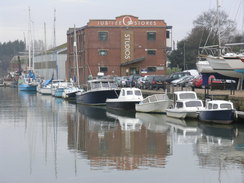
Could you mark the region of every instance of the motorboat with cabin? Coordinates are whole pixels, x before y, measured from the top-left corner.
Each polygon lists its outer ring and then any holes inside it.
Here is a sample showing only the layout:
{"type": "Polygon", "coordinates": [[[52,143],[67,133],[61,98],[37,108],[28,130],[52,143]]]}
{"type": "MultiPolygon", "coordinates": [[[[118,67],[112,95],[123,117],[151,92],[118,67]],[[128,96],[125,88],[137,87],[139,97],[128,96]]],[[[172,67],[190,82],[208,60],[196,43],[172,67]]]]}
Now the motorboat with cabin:
{"type": "Polygon", "coordinates": [[[202,100],[199,100],[197,96],[196,92],[192,91],[176,91],[178,92],[174,92],[174,104],[173,108],[170,108],[166,109],[166,112],[167,116],[171,117],[184,119],[185,118],[197,118],[198,116],[198,111],[204,109],[204,106],[202,100]]]}
{"type": "Polygon", "coordinates": [[[171,117],[184,119],[185,118],[197,118],[198,116],[198,111],[204,109],[203,102],[201,100],[197,99],[192,100],[188,99],[184,100],[180,100],[176,101],[176,103],[174,107],[169,109],[166,109],[166,112],[167,116],[171,117]]]}
{"type": "Polygon", "coordinates": [[[232,102],[231,101],[219,100],[211,100],[213,101],[208,101],[206,105],[206,108],[199,111],[199,119],[200,121],[216,123],[223,124],[229,124],[233,122],[236,117],[236,110],[235,110],[232,102]]]}
{"type": "Polygon", "coordinates": [[[117,109],[122,110],[128,110],[135,111],[135,105],[142,101],[143,99],[142,93],[140,89],[136,88],[122,88],[120,92],[120,95],[116,98],[111,98],[106,100],[106,104],[107,108],[117,109]]]}
{"type": "Polygon", "coordinates": [[[118,98],[119,94],[120,94],[120,90],[117,85],[113,79],[101,78],[97,78],[99,79],[88,80],[87,85],[87,90],[83,92],[80,92],[76,93],[76,103],[80,104],[95,105],[106,105],[106,99],[114,98],[118,98]]]}

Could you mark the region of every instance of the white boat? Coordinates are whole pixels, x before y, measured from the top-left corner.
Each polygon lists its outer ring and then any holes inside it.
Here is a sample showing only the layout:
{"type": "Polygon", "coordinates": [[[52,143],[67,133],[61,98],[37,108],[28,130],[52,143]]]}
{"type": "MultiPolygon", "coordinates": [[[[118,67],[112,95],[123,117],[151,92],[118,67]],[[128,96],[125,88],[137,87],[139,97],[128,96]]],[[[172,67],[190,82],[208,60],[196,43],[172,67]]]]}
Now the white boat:
{"type": "Polygon", "coordinates": [[[41,93],[43,95],[51,95],[52,94],[51,90],[52,92],[51,88],[51,84],[50,84],[43,86],[39,88],[39,93],[41,93]]]}
{"type": "Polygon", "coordinates": [[[197,61],[196,66],[197,66],[197,70],[201,73],[212,73],[217,72],[212,69],[214,68],[212,68],[207,60],[204,61],[197,61]]]}
{"type": "Polygon", "coordinates": [[[73,87],[69,87],[65,89],[64,90],[64,91],[62,95],[62,98],[69,100],[76,100],[76,93],[80,92],[84,92],[84,90],[78,87],[72,86],[73,87]]]}
{"type": "Polygon", "coordinates": [[[195,99],[193,100],[178,100],[175,105],[174,108],[168,109],[166,109],[166,112],[167,116],[176,118],[180,118],[183,119],[187,117],[190,118],[197,118],[198,116],[198,111],[204,109],[202,100],[195,99]]]}
{"type": "Polygon", "coordinates": [[[137,104],[143,100],[143,98],[141,90],[137,88],[122,88],[120,92],[120,94],[118,98],[111,98],[106,100],[106,104],[107,108],[118,109],[128,110],[132,110],[135,111],[135,104],[137,104]]]}
{"type": "Polygon", "coordinates": [[[165,113],[167,108],[171,105],[173,104],[173,100],[170,100],[167,95],[168,94],[155,94],[147,97],[142,101],[140,103],[135,105],[136,111],[139,112],[159,113],[165,113]]]}
{"type": "Polygon", "coordinates": [[[59,86],[61,82],[64,82],[64,80],[60,79],[56,80],[52,80],[51,87],[51,95],[54,96],[55,96],[55,92],[56,90],[59,86]]]}
{"type": "Polygon", "coordinates": [[[198,99],[196,92],[192,91],[177,91],[175,92],[174,93],[174,100],[191,100],[189,99],[193,100],[198,99]]]}
{"type": "Polygon", "coordinates": [[[223,100],[212,100],[207,103],[206,108],[199,111],[199,118],[201,121],[217,123],[222,124],[229,124],[233,122],[236,116],[235,110],[232,102],[223,100]]]}

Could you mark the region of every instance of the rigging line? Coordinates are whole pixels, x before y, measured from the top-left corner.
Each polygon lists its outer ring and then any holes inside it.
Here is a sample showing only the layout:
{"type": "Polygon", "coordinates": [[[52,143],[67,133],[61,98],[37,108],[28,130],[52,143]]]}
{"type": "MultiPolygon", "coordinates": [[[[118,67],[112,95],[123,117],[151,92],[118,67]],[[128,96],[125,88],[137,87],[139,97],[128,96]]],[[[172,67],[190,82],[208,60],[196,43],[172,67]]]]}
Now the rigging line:
{"type": "Polygon", "coordinates": [[[240,2],[237,10],[235,16],[234,21],[238,20],[237,19],[237,17],[239,13],[240,7],[242,3],[242,0],[240,0],[240,2]]]}

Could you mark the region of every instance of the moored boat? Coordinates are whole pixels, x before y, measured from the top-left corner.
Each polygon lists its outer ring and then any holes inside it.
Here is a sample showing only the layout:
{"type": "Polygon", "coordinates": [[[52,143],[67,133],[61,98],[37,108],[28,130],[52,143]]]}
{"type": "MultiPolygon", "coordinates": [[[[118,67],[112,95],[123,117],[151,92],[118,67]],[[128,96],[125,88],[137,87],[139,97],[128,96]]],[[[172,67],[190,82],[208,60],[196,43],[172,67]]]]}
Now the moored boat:
{"type": "Polygon", "coordinates": [[[223,100],[213,100],[208,102],[205,109],[199,111],[199,120],[201,121],[214,123],[225,124],[231,124],[234,120],[236,116],[235,110],[232,102],[223,100]]]}
{"type": "Polygon", "coordinates": [[[173,104],[173,100],[170,100],[167,95],[168,94],[155,94],[147,97],[142,101],[138,104],[135,105],[136,111],[139,112],[159,113],[166,113],[166,109],[171,105],[173,104]]]}
{"type": "Polygon", "coordinates": [[[31,70],[29,70],[28,73],[24,74],[24,73],[19,77],[18,84],[18,89],[21,91],[37,91],[37,85],[38,85],[35,79],[36,79],[34,72],[31,70]]]}
{"type": "Polygon", "coordinates": [[[106,100],[106,104],[107,108],[117,109],[126,110],[130,110],[135,111],[135,105],[142,101],[143,99],[142,93],[140,89],[136,88],[122,88],[120,92],[120,93],[119,97],[115,98],[111,98],[106,100]]]}
{"type": "Polygon", "coordinates": [[[202,101],[198,99],[196,93],[192,91],[177,91],[179,92],[174,92],[174,97],[176,101],[174,107],[172,108],[166,109],[166,112],[167,116],[176,118],[180,118],[183,119],[187,117],[190,118],[197,118],[198,116],[198,111],[204,109],[202,101]]]}
{"type": "Polygon", "coordinates": [[[105,79],[102,78],[98,79],[88,80],[88,86],[86,91],[76,93],[76,103],[80,104],[95,105],[105,105],[106,103],[106,99],[111,98],[118,98],[120,91],[114,80],[110,79],[105,79]]]}

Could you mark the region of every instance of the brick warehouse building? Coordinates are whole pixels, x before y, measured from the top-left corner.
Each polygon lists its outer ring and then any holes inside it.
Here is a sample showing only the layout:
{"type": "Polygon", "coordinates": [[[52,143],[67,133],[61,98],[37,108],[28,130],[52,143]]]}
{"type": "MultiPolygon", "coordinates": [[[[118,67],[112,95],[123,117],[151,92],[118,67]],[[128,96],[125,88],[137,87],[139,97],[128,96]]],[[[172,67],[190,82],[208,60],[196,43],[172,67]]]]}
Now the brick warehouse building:
{"type": "Polygon", "coordinates": [[[77,75],[76,59],[75,54],[77,57],[79,68],[79,75],[81,83],[85,84],[89,76],[96,76],[98,72],[102,72],[106,75],[115,75],[120,76],[146,73],[150,75],[155,74],[165,74],[166,70],[166,64],[167,58],[166,54],[167,48],[166,43],[169,38],[171,26],[167,26],[164,20],[139,20],[138,17],[127,15],[116,17],[116,20],[90,20],[85,27],[77,28],[70,28],[67,32],[67,53],[66,74],[67,78],[72,78],[77,75]],[[77,52],[76,49],[76,44],[77,46],[77,52]]]}

